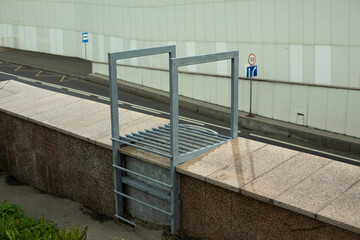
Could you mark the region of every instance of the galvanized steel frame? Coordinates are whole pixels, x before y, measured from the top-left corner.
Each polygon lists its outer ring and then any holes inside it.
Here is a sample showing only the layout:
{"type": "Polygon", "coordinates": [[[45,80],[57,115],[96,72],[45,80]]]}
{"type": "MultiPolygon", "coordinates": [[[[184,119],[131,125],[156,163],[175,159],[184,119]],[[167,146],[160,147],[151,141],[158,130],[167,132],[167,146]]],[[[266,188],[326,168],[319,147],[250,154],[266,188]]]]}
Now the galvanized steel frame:
{"type": "MultiPolygon", "coordinates": [[[[171,178],[171,184],[161,183],[155,179],[153,179],[139,173],[135,173],[127,169],[122,167],[122,163],[119,151],[120,145],[121,143],[141,148],[141,147],[132,144],[125,140],[121,140],[120,136],[118,108],[118,90],[116,62],[118,60],[152,55],[168,53],[169,55],[169,73],[171,73],[170,59],[176,57],[176,47],[172,45],[170,46],[166,46],[142,49],[111,53],[108,53],[109,74],[110,88],[111,123],[112,135],[112,147],[113,157],[114,177],[116,209],[116,214],[115,216],[128,223],[135,225],[134,223],[123,217],[123,197],[127,198],[171,216],[171,227],[173,234],[179,230],[179,220],[180,216],[179,209],[179,205],[173,204],[174,201],[179,202],[179,200],[174,200],[179,198],[179,189],[174,189],[179,187],[179,177],[171,178]],[[122,188],[122,179],[121,171],[129,172],[143,178],[168,187],[171,189],[171,211],[170,213],[145,202],[141,201],[123,193],[122,188]],[[178,182],[173,183],[174,180],[178,182]]],[[[161,154],[166,156],[171,158],[171,156],[166,154],[161,154]]],[[[170,81],[171,83],[171,74],[169,74],[170,81]]],[[[141,149],[149,150],[146,147],[141,149]]],[[[170,172],[173,175],[174,170],[170,172]]],[[[152,150],[153,152],[158,153],[158,152],[152,150]]]]}
{"type": "MultiPolygon", "coordinates": [[[[233,51],[188,57],[176,58],[176,51],[175,46],[166,46],[161,47],[133,50],[108,54],[109,63],[110,94],[112,137],[113,162],[114,172],[114,178],[116,201],[116,216],[121,219],[131,224],[135,224],[123,217],[123,197],[130,199],[171,216],[171,229],[172,233],[178,232],[180,228],[180,177],[176,170],[176,166],[209,150],[224,143],[232,138],[237,138],[238,132],[238,51],[233,51]],[[161,126],[140,132],[120,136],[119,131],[118,106],[118,93],[116,61],[122,59],[152,55],[164,53],[169,53],[170,107],[170,125],[161,126]],[[178,82],[178,68],[183,66],[225,60],[231,60],[231,135],[230,137],[199,130],[190,129],[179,126],[178,82]],[[123,167],[119,152],[120,144],[129,145],[170,158],[170,184],[163,183],[139,173],[134,172],[123,167]],[[127,172],[162,185],[168,187],[171,191],[171,213],[122,193],[122,180],[121,171],[127,172]]],[[[153,194],[157,193],[153,190],[153,194]]]]}

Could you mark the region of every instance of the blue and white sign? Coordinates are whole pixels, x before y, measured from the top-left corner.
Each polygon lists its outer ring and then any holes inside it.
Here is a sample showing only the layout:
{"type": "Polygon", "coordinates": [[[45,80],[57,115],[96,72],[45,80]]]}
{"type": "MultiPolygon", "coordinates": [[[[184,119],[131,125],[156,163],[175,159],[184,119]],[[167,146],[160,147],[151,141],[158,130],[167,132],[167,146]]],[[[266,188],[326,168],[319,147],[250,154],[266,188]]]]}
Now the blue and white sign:
{"type": "Polygon", "coordinates": [[[82,35],[82,41],[83,43],[87,43],[89,41],[88,38],[88,32],[83,32],[82,35]]]}
{"type": "Polygon", "coordinates": [[[256,77],[257,75],[257,65],[253,65],[255,66],[251,66],[247,67],[247,78],[256,77]]]}

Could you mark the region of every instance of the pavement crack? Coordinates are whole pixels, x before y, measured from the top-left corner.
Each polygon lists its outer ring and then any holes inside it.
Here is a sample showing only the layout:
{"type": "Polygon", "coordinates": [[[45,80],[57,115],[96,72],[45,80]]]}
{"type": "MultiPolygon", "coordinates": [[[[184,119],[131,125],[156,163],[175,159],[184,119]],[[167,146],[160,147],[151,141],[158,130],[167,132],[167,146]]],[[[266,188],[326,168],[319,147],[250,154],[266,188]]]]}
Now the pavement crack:
{"type": "Polygon", "coordinates": [[[317,230],[323,228],[325,228],[324,224],[323,226],[321,226],[310,228],[303,228],[295,229],[291,230],[291,232],[304,231],[310,231],[317,230]]]}
{"type": "Polygon", "coordinates": [[[98,213],[94,211],[88,207],[84,205],[80,207],[80,209],[84,215],[90,216],[92,219],[101,223],[113,220],[114,219],[110,217],[103,214],[98,213]]]}
{"type": "Polygon", "coordinates": [[[0,89],[3,89],[9,82],[10,81],[6,81],[6,82],[0,89]]]}

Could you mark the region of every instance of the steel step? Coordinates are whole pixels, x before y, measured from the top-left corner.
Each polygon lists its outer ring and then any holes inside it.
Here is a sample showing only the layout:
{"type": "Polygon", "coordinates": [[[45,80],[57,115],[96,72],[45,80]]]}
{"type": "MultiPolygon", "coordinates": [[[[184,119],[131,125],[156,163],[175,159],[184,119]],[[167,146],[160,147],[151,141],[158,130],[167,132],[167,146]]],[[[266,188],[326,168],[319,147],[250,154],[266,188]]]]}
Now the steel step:
{"type": "Polygon", "coordinates": [[[122,183],[131,186],[149,194],[150,194],[164,200],[171,201],[171,192],[166,192],[168,191],[161,190],[155,187],[143,182],[127,176],[122,176],[122,183]]]}

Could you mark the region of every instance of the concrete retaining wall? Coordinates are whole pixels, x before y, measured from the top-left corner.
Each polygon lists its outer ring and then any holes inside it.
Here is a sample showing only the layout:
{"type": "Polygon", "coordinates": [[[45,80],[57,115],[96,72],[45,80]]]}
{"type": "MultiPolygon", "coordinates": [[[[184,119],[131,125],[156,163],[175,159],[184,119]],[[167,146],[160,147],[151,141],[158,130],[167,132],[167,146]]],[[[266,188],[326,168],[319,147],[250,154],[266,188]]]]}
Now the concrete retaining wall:
{"type": "MultiPolygon", "coordinates": [[[[20,180],[41,190],[55,195],[72,199],[85,205],[99,213],[114,217],[115,209],[112,158],[111,150],[96,145],[76,138],[46,127],[8,114],[0,111],[0,169],[6,170],[20,180]]],[[[127,168],[136,171],[165,182],[169,182],[169,174],[167,169],[124,155],[127,168]]],[[[169,224],[169,217],[159,213],[133,202],[125,201],[125,210],[133,217],[159,224],[169,224]]],[[[168,211],[170,207],[168,202],[164,201],[133,188],[127,186],[125,193],[153,204],[168,211]]]]}
{"type": "Polygon", "coordinates": [[[113,185],[112,156],[111,150],[99,147],[93,144],[75,138],[34,123],[0,112],[0,168],[7,171],[12,174],[18,179],[41,190],[60,196],[72,199],[82,203],[100,213],[113,216],[115,212],[113,185]]]}
{"type": "MultiPolygon", "coordinates": [[[[0,111],[0,168],[9,172],[20,180],[46,192],[75,200],[100,213],[111,216],[115,214],[114,202],[112,158],[111,150],[104,148],[21,118],[0,111]]],[[[213,240],[222,239],[360,239],[359,235],[317,220],[225,189],[187,176],[181,175],[181,233],[185,236],[211,239],[213,240]]],[[[124,157],[127,168],[136,171],[165,182],[169,182],[169,173],[167,168],[143,161],[126,154],[124,157]]],[[[169,224],[169,217],[133,202],[125,201],[125,208],[130,215],[144,220],[161,224],[169,224]]],[[[165,210],[169,210],[169,203],[127,186],[125,193],[153,204],[165,210]]]]}
{"type": "Polygon", "coordinates": [[[239,239],[245,239],[249,240],[254,239],[287,239],[292,240],[299,239],[360,239],[360,235],[308,217],[267,203],[262,202],[246,196],[225,189],[185,175],[181,175],[181,230],[183,235],[192,237],[209,239],[214,240],[239,239]]]}

